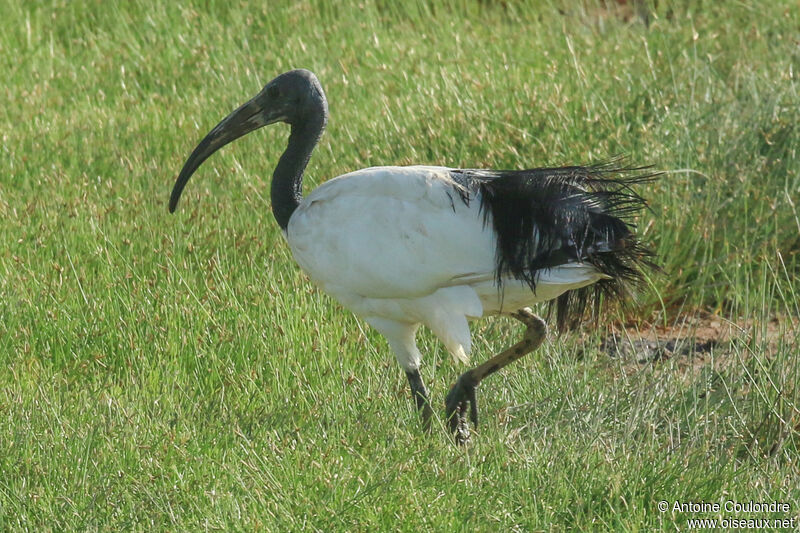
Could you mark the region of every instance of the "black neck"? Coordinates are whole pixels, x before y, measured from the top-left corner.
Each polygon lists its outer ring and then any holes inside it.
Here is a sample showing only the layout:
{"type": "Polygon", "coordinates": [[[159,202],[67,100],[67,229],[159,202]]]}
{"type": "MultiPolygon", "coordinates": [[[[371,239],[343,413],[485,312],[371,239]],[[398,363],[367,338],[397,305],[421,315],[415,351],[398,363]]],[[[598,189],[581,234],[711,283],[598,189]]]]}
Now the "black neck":
{"type": "Polygon", "coordinates": [[[271,199],[273,214],[282,229],[286,230],[291,216],[299,205],[302,198],[302,186],[303,174],[313,150],[320,138],[326,122],[326,115],[324,111],[309,119],[297,121],[291,125],[291,132],[286,150],[281,157],[273,174],[271,189],[271,199]]]}

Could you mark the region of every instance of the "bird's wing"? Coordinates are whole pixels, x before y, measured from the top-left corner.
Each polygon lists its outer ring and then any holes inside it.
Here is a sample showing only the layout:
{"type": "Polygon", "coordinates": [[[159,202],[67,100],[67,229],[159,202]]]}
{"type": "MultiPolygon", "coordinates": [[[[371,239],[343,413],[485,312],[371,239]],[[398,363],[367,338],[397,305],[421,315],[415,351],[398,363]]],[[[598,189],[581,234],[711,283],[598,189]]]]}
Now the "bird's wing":
{"type": "Polygon", "coordinates": [[[287,238],[295,258],[306,273],[326,291],[335,294],[355,294],[369,298],[420,298],[443,288],[466,284],[478,279],[485,280],[494,277],[496,241],[491,228],[484,224],[479,202],[464,202],[460,197],[460,185],[451,179],[449,169],[438,167],[377,167],[357,171],[326,182],[306,197],[289,222],[287,238]]]}

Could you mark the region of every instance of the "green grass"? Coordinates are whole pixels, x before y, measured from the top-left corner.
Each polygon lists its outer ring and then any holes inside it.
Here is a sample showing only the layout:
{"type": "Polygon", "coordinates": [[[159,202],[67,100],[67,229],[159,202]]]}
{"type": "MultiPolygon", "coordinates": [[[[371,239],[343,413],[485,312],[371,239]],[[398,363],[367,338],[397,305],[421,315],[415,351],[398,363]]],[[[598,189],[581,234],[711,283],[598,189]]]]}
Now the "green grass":
{"type": "MultiPolygon", "coordinates": [[[[795,2],[659,2],[648,26],[592,3],[552,2],[347,2],[198,2],[194,4],[9,1],[0,20],[0,137],[0,530],[294,530],[685,530],[688,513],[657,512],[657,501],[784,501],[800,514],[798,311],[800,260],[800,98],[798,94],[800,15],[795,2]],[[167,215],[166,203],[176,173],[199,138],[278,72],[301,66],[317,72],[330,100],[331,122],[310,166],[305,189],[347,171],[370,165],[415,163],[516,168],[596,161],[621,153],[669,172],[645,191],[654,208],[639,221],[640,234],[655,247],[664,270],[626,315],[611,313],[604,322],[670,326],[703,308],[743,327],[711,351],[647,363],[610,357],[600,350],[600,333],[560,337],[481,387],[483,424],[471,447],[457,449],[443,431],[422,434],[405,381],[383,339],[313,286],[294,264],[268,206],[269,176],[286,140],[286,127],[269,127],[216,154],[189,183],[177,216],[167,215]]],[[[459,371],[427,331],[421,337],[425,375],[438,406],[459,371]]],[[[477,361],[506,346],[520,332],[506,320],[485,320],[473,326],[477,361]]]]}

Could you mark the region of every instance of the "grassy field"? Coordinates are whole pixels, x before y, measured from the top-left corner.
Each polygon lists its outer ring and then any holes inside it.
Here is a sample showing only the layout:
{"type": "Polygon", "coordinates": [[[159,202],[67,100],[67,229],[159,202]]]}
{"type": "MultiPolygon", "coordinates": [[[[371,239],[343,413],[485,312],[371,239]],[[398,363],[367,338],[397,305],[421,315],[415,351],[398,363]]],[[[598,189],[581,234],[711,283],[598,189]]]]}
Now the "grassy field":
{"type": "MultiPolygon", "coordinates": [[[[376,531],[685,530],[688,518],[797,518],[800,514],[800,385],[799,338],[800,204],[800,11],[796,2],[659,2],[647,20],[597,3],[457,1],[431,4],[420,2],[271,2],[121,3],[9,0],[0,19],[0,136],[0,530],[261,530],[376,531]],[[177,172],[195,144],[215,123],[278,73],[299,66],[316,71],[330,99],[331,123],[310,165],[305,190],[345,171],[382,163],[514,168],[592,162],[620,153],[667,172],[646,190],[653,207],[639,222],[639,232],[657,251],[662,268],[629,311],[609,311],[598,327],[551,339],[542,350],[482,385],[483,425],[468,449],[457,448],[443,430],[423,434],[402,374],[383,339],[311,285],[294,263],[268,207],[269,177],[285,143],[287,128],[276,126],[249,136],[214,156],[190,182],[177,215],[167,215],[167,199],[177,172]],[[787,502],[791,512],[679,512],[673,502],[726,502],[787,502]],[[636,348],[637,331],[684,345],[651,357],[636,348]],[[612,324],[629,349],[614,352],[605,341],[612,324]],[[700,328],[731,332],[695,344],[700,328]]],[[[437,406],[460,371],[427,331],[419,342],[426,359],[423,371],[437,406]]],[[[474,324],[475,359],[481,361],[519,336],[519,327],[501,318],[474,324]]]]}

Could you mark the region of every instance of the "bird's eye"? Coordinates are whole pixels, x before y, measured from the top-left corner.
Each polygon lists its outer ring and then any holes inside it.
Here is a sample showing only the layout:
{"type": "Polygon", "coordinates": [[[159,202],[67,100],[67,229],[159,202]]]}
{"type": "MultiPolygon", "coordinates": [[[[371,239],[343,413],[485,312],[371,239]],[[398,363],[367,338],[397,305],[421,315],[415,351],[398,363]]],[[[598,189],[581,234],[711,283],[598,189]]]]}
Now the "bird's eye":
{"type": "Polygon", "coordinates": [[[280,95],[280,91],[278,87],[276,86],[272,86],[267,89],[267,93],[270,98],[278,98],[280,95]]]}

